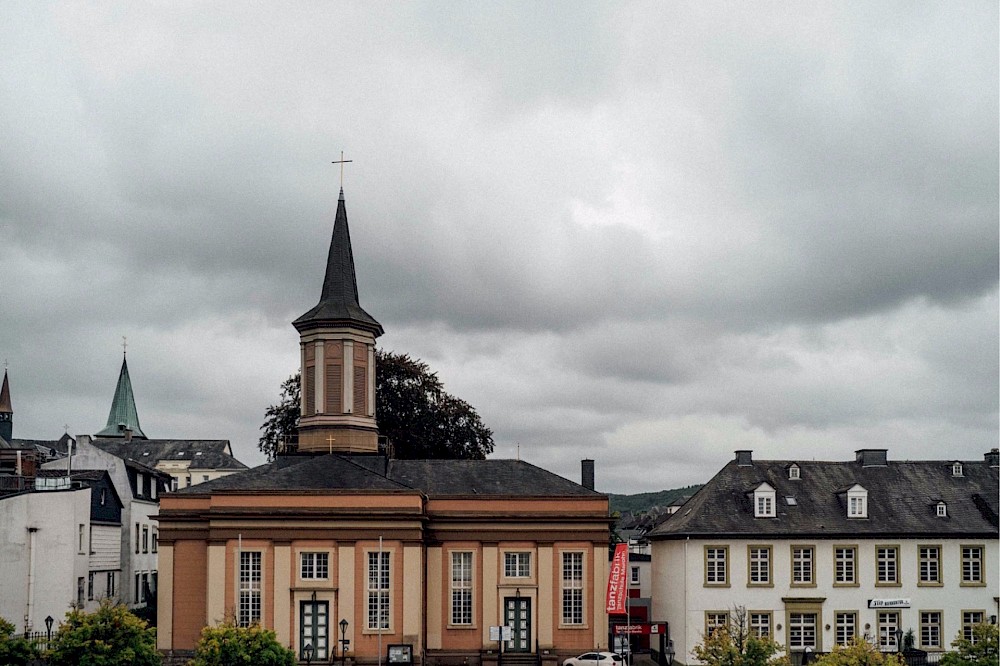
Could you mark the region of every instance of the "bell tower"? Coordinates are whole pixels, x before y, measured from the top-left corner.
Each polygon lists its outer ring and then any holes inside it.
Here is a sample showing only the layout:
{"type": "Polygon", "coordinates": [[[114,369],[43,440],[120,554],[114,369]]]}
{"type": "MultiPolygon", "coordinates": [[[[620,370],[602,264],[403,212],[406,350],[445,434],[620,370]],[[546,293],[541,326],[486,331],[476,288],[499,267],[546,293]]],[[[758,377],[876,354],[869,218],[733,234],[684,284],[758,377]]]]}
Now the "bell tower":
{"type": "Polygon", "coordinates": [[[378,432],[375,414],[375,339],[384,332],[381,325],[360,306],[343,191],[341,187],[321,297],[318,304],[292,323],[300,335],[301,370],[301,392],[299,438],[299,452],[378,453],[378,432]]]}
{"type": "Polygon", "coordinates": [[[2,383],[0,387],[0,438],[9,443],[12,438],[12,419],[13,415],[7,371],[6,367],[2,383]]]}

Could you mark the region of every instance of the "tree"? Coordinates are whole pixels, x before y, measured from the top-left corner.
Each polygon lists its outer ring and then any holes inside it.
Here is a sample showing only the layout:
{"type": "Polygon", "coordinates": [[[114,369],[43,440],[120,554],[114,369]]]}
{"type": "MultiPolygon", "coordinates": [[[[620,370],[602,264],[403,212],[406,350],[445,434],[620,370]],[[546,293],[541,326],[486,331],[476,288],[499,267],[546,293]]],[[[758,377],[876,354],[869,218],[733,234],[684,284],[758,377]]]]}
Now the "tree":
{"type": "Polygon", "coordinates": [[[16,626],[0,617],[0,664],[7,666],[25,666],[39,658],[39,651],[34,643],[24,638],[14,635],[16,626]]]}
{"type": "Polygon", "coordinates": [[[295,652],[283,646],[278,640],[274,631],[264,629],[256,624],[249,627],[238,627],[233,618],[229,618],[224,622],[214,627],[205,627],[202,631],[201,637],[196,647],[195,657],[187,666],[229,666],[235,664],[253,664],[257,666],[295,666],[296,662],[295,652]]]}
{"type": "Polygon", "coordinates": [[[768,637],[759,637],[750,629],[746,607],[735,607],[726,624],[710,631],[691,651],[699,660],[710,666],[788,666],[789,662],[788,658],[782,654],[784,648],[768,637]]]}
{"type": "MultiPolygon", "coordinates": [[[[376,415],[380,433],[392,441],[395,457],[409,459],[446,458],[483,459],[494,450],[492,431],[484,424],[475,409],[466,402],[446,392],[440,379],[426,364],[407,355],[376,349],[376,415]]],[[[271,459],[284,441],[297,442],[301,383],[297,373],[284,382],[279,404],[268,407],[259,446],[271,459]]]]}
{"type": "Polygon", "coordinates": [[[836,645],[832,652],[816,658],[813,666],[905,666],[905,661],[900,654],[881,652],[877,647],[861,637],[854,637],[847,646],[836,645]]]}
{"type": "Polygon", "coordinates": [[[162,658],[156,648],[155,630],[134,615],[123,605],[104,599],[95,613],[87,613],[78,609],[70,610],[54,636],[48,662],[53,666],[159,666],[162,658]]]}
{"type": "Polygon", "coordinates": [[[1000,642],[997,625],[983,623],[972,626],[972,640],[965,638],[963,632],[959,633],[951,644],[955,651],[946,653],[940,661],[941,666],[996,666],[1000,657],[1000,642]]]}

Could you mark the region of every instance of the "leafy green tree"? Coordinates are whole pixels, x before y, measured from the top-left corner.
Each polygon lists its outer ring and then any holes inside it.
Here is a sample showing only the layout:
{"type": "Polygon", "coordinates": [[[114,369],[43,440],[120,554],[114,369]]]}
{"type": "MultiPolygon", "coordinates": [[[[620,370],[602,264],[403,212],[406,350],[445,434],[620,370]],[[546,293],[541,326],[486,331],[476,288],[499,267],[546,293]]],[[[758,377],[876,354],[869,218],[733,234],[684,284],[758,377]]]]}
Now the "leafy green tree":
{"type": "Polygon", "coordinates": [[[51,649],[48,655],[51,666],[159,666],[162,658],[156,648],[155,630],[134,615],[123,605],[104,599],[97,610],[91,613],[76,609],[69,611],[64,622],[53,637],[51,649]]]}
{"type": "MultiPolygon", "coordinates": [[[[446,392],[440,379],[426,364],[407,355],[376,349],[376,416],[380,434],[387,436],[392,443],[395,457],[406,459],[455,458],[464,459],[484,459],[494,448],[492,432],[482,421],[475,409],[466,402],[446,392]]],[[[296,442],[300,408],[301,382],[298,372],[283,383],[280,402],[266,410],[259,447],[271,459],[285,442],[296,442]]]]}
{"type": "Polygon", "coordinates": [[[789,666],[789,659],[783,654],[783,647],[768,637],[757,637],[749,625],[746,607],[736,607],[730,615],[728,623],[711,631],[692,650],[694,656],[709,666],[789,666]]]}
{"type": "Polygon", "coordinates": [[[39,657],[39,651],[34,643],[22,637],[14,635],[16,626],[0,617],[0,664],[7,666],[25,666],[39,657]]]}
{"type": "Polygon", "coordinates": [[[881,652],[877,647],[860,637],[854,637],[847,646],[835,646],[832,652],[818,657],[811,663],[815,666],[906,666],[902,656],[897,653],[889,653],[881,652]]]}
{"type": "Polygon", "coordinates": [[[238,627],[232,617],[222,623],[213,627],[205,627],[202,631],[201,637],[196,647],[195,657],[187,666],[230,666],[238,664],[252,664],[256,666],[296,666],[296,653],[280,644],[274,631],[264,629],[255,624],[249,627],[238,627]]]}
{"type": "Polygon", "coordinates": [[[998,629],[997,625],[983,623],[972,626],[972,641],[966,639],[961,631],[951,644],[955,651],[946,653],[939,663],[943,666],[996,666],[1000,660],[1000,640],[998,640],[998,629]]]}

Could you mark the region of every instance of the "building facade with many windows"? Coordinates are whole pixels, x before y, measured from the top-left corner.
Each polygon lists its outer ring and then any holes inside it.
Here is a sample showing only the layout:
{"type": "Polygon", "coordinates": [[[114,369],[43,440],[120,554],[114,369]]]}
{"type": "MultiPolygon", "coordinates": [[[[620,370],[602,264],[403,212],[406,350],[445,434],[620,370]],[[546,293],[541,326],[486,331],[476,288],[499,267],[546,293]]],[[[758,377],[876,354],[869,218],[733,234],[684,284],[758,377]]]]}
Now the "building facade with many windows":
{"type": "Polygon", "coordinates": [[[709,632],[739,613],[755,633],[771,636],[790,652],[824,652],[859,635],[889,651],[897,651],[897,631],[913,631],[914,647],[933,652],[946,650],[959,632],[970,635],[973,624],[996,620],[998,589],[998,454],[994,449],[981,461],[889,461],[885,450],[861,450],[852,462],[754,461],[750,451],[742,451],[681,509],[653,532],[654,614],[669,621],[678,661],[692,662],[691,649],[709,632]]]}

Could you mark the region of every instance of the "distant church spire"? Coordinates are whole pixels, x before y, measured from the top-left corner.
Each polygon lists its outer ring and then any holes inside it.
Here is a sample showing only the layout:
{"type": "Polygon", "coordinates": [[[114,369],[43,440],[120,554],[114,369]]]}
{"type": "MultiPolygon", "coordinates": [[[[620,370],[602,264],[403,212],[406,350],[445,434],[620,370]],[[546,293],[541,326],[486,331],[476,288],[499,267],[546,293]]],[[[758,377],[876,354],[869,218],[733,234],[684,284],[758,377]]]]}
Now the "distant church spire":
{"type": "Polygon", "coordinates": [[[375,339],[384,333],[381,325],[360,306],[344,196],[341,188],[319,304],[292,322],[300,335],[302,382],[298,450],[320,453],[374,453],[378,451],[378,432],[375,417],[375,339]]]}
{"type": "Polygon", "coordinates": [[[5,367],[2,385],[0,389],[0,438],[8,442],[12,440],[12,419],[13,413],[7,371],[5,367]]]}
{"type": "Polygon", "coordinates": [[[123,361],[111,408],[105,428],[96,433],[96,437],[122,438],[126,437],[126,431],[131,431],[131,438],[147,439],[140,426],[126,359],[123,352],[123,361]]]}

